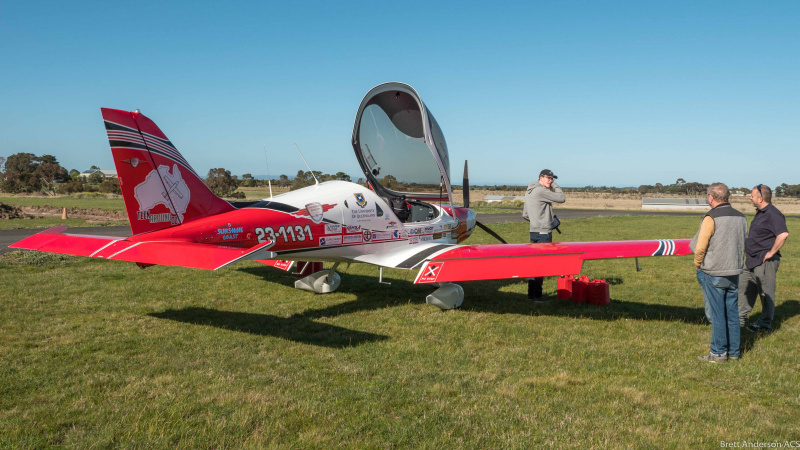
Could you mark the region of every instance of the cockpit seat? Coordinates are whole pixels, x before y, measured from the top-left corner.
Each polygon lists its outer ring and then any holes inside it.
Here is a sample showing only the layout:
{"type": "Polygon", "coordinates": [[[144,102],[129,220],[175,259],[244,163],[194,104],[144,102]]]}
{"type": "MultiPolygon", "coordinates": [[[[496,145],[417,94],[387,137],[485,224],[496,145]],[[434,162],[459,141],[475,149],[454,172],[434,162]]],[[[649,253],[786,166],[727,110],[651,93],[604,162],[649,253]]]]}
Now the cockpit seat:
{"type": "Polygon", "coordinates": [[[392,209],[395,214],[403,223],[407,222],[410,216],[411,212],[410,204],[407,201],[406,197],[402,195],[391,199],[391,203],[392,209]]]}

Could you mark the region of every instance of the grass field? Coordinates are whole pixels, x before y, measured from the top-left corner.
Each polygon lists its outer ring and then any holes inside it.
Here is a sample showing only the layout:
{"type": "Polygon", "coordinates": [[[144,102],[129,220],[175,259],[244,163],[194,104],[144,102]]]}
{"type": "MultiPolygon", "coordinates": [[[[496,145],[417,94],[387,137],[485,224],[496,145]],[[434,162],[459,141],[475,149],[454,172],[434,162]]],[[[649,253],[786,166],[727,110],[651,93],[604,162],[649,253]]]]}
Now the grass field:
{"type": "Polygon", "coordinates": [[[37,206],[42,207],[46,206],[60,208],[96,209],[112,211],[121,211],[125,209],[123,200],[121,196],[114,196],[117,198],[110,198],[103,196],[92,196],[78,197],[69,196],[47,197],[21,196],[0,196],[0,202],[15,206],[37,206]]]}
{"type": "MultiPolygon", "coordinates": [[[[743,360],[719,365],[698,362],[696,356],[707,352],[710,333],[690,257],[644,258],[637,274],[633,259],[587,262],[582,273],[611,281],[612,305],[599,307],[562,302],[538,306],[525,300],[526,284],[520,281],[466,282],[464,306],[445,313],[423,302],[431,287],[412,285],[413,273],[391,269],[383,273],[392,285],[377,284],[377,268],[356,264],[343,272],[340,290],[326,296],[291,289],[291,275],[252,262],[211,272],[165,267],[141,269],[130,263],[17,252],[0,257],[0,448],[35,448],[54,445],[71,447],[240,448],[272,447],[429,448],[527,448],[541,445],[608,447],[719,447],[721,441],[783,442],[800,440],[800,284],[799,253],[790,237],[779,274],[776,332],[762,337],[743,331],[743,360]]],[[[692,237],[698,225],[696,217],[619,216],[569,220],[557,241],[692,237]]],[[[526,240],[525,224],[492,224],[492,229],[518,243],[526,240]]],[[[491,238],[478,231],[469,243],[491,243],[491,238]]],[[[797,219],[788,220],[792,236],[800,235],[797,219]]],[[[544,287],[553,294],[556,280],[548,279],[544,287]]]]}

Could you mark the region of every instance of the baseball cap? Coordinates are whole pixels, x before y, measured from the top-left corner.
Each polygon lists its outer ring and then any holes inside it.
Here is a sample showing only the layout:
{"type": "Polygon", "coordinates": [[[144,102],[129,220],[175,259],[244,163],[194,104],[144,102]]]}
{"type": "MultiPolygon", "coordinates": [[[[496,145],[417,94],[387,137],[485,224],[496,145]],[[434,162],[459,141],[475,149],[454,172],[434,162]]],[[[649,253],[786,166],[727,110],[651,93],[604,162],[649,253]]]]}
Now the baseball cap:
{"type": "Polygon", "coordinates": [[[545,169],[540,172],[540,177],[542,176],[553,177],[551,178],[556,179],[558,178],[552,171],[548,169],[545,169]]]}

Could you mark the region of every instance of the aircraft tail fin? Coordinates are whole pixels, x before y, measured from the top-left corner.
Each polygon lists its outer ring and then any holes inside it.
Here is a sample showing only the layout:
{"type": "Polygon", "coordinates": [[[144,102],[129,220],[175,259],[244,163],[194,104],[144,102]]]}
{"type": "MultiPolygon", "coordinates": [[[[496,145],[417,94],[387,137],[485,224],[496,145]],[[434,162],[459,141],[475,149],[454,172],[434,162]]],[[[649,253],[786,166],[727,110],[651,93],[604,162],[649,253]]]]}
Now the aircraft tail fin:
{"type": "Polygon", "coordinates": [[[200,218],[233,210],[231,204],[213,194],[203,181],[153,121],[137,111],[133,112],[101,108],[102,113],[132,232],[138,234],[168,228],[200,218]]]}

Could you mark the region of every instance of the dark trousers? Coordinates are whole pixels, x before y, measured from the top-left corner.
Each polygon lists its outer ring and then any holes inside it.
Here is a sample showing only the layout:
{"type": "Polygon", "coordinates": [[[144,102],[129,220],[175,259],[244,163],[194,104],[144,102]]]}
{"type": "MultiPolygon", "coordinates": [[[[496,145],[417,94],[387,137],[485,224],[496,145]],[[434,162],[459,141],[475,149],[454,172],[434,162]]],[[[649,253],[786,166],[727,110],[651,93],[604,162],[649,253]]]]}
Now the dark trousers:
{"type": "Polygon", "coordinates": [[[761,297],[762,313],[756,324],[763,327],[771,328],[774,317],[775,307],[776,274],[780,263],[780,257],[773,257],[752,270],[744,269],[739,279],[738,298],[739,319],[742,326],[746,326],[749,322],[748,318],[755,304],[757,297],[761,297]]]}
{"type": "MultiPolygon", "coordinates": [[[[543,285],[544,277],[528,278],[528,298],[531,299],[539,298],[543,296],[543,285]]],[[[552,233],[540,233],[530,232],[530,243],[552,243],[552,233]]]]}

